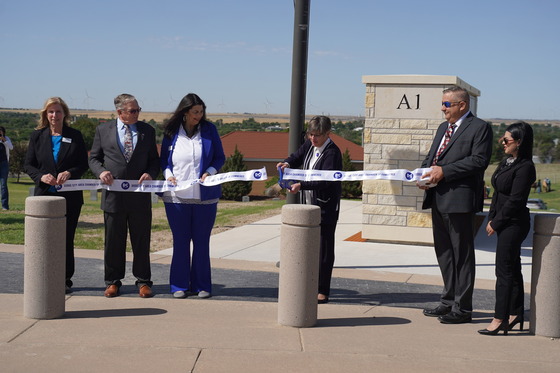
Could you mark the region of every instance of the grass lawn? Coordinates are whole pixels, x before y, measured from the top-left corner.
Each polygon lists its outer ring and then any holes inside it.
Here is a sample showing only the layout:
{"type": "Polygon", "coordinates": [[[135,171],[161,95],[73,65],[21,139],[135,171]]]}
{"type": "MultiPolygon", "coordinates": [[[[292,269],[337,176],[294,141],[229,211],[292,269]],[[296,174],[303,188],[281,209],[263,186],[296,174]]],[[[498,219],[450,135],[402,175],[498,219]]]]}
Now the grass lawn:
{"type": "MultiPolygon", "coordinates": [[[[29,188],[35,185],[27,178],[21,178],[18,184],[14,178],[8,181],[10,211],[0,211],[0,222],[2,229],[0,236],[0,243],[11,244],[24,244],[25,199],[29,196],[29,188]]],[[[285,201],[281,200],[260,200],[262,201],[241,202],[219,201],[215,227],[219,232],[238,225],[241,221],[259,216],[280,213],[285,201]]],[[[99,192],[97,201],[91,201],[90,191],[84,191],[84,201],[75,239],[75,247],[85,249],[103,249],[104,235],[103,213],[100,207],[100,201],[101,193],[99,192]]],[[[163,204],[160,200],[152,206],[152,249],[157,250],[164,248],[171,247],[172,239],[163,204]]]]}

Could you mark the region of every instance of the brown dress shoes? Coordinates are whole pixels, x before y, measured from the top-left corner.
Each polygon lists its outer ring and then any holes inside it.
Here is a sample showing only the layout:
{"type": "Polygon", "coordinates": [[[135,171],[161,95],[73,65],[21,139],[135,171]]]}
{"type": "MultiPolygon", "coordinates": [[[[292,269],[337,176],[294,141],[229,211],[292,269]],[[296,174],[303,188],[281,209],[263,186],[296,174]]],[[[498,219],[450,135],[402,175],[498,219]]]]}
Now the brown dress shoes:
{"type": "Polygon", "coordinates": [[[109,298],[115,297],[119,295],[119,288],[117,285],[113,284],[108,286],[107,285],[106,291],[105,289],[104,295],[109,298]]]}
{"type": "Polygon", "coordinates": [[[139,290],[139,296],[143,298],[149,298],[153,296],[152,290],[151,290],[150,286],[146,285],[142,285],[139,290]]]}

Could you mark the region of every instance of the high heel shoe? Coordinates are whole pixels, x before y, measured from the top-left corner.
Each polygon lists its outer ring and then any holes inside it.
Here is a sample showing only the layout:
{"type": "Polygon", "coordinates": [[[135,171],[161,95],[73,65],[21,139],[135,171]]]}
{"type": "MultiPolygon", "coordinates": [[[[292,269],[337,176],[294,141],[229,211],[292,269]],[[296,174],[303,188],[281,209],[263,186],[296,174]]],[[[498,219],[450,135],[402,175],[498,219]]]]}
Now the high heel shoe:
{"type": "Polygon", "coordinates": [[[502,330],[503,330],[505,336],[506,334],[507,336],[509,328],[508,324],[508,319],[504,319],[496,329],[492,330],[485,329],[479,330],[477,332],[483,335],[498,335],[501,329],[502,330]]]}
{"type": "Polygon", "coordinates": [[[523,315],[517,315],[513,321],[509,324],[508,329],[509,330],[511,331],[519,322],[520,325],[520,331],[523,331],[524,318],[523,315]]]}

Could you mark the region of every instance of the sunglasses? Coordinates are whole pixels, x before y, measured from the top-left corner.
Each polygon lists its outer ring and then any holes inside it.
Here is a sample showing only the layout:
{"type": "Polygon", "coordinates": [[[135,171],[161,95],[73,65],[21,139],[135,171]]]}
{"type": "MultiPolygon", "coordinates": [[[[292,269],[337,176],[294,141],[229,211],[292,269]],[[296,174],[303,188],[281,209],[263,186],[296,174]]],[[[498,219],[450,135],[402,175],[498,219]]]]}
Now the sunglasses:
{"type": "Polygon", "coordinates": [[[505,138],[502,138],[501,142],[503,143],[501,144],[507,145],[511,142],[515,141],[513,140],[515,139],[510,139],[503,137],[505,138]]]}
{"type": "Polygon", "coordinates": [[[455,104],[462,102],[463,101],[451,102],[447,101],[443,101],[442,104],[442,106],[446,106],[444,107],[448,108],[454,105],[455,104]]]}
{"type": "Polygon", "coordinates": [[[127,113],[132,114],[140,113],[142,109],[141,108],[137,108],[139,109],[125,110],[123,109],[122,111],[127,113]]]}

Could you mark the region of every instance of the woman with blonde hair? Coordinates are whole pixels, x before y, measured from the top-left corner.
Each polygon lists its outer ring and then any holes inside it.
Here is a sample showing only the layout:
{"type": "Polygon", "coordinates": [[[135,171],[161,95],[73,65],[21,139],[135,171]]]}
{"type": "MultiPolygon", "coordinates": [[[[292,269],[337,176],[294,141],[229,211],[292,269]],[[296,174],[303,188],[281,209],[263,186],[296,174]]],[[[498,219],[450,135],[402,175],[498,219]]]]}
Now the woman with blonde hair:
{"type": "Polygon", "coordinates": [[[44,195],[59,196],[66,198],[66,292],[69,293],[73,284],[71,279],[74,273],[74,237],[83,201],[83,191],[76,191],[58,192],[56,186],[63,185],[68,179],[80,179],[88,168],[87,151],[81,132],[70,127],[70,114],[67,104],[59,97],[52,97],[47,99],[40,113],[39,124],[31,135],[25,160],[25,171],[35,182],[34,196],[44,195]]]}

